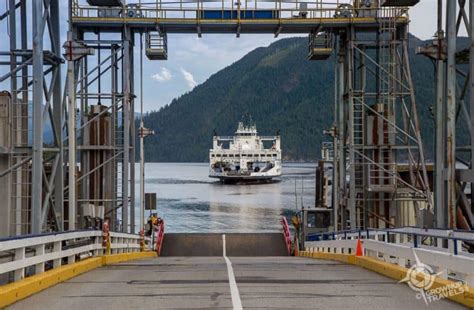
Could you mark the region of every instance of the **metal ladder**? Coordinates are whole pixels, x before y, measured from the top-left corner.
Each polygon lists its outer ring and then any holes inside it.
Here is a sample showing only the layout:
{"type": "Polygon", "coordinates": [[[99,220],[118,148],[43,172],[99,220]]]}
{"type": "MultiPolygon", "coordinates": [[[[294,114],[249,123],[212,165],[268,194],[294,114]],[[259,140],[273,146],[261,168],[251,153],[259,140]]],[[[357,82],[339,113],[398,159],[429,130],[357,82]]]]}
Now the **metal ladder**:
{"type": "MultiPolygon", "coordinates": [[[[29,218],[31,194],[31,162],[27,162],[16,169],[12,172],[11,193],[11,217],[12,233],[16,235],[28,234],[30,225],[29,218]]],[[[16,102],[12,102],[12,122],[11,133],[12,149],[16,150],[20,149],[25,149],[31,147],[30,140],[32,136],[32,116],[31,118],[32,103],[24,102],[23,98],[31,98],[32,89],[30,88],[25,90],[21,89],[15,91],[13,98],[17,98],[16,102]]],[[[14,152],[11,157],[12,161],[12,165],[18,164],[27,159],[29,155],[19,152],[14,152]]]]}
{"type": "MultiPolygon", "coordinates": [[[[396,56],[396,47],[395,43],[397,27],[397,18],[401,11],[396,8],[388,8],[383,11],[383,15],[379,19],[379,32],[381,43],[379,47],[380,61],[380,99],[379,104],[383,105],[383,111],[378,112],[390,120],[395,112],[395,101],[393,92],[396,84],[395,76],[396,56]]],[[[373,190],[381,192],[393,190],[396,184],[396,164],[394,163],[393,152],[389,147],[394,144],[394,140],[396,133],[395,127],[379,116],[379,121],[383,123],[382,130],[382,136],[379,142],[383,148],[379,150],[374,150],[379,154],[377,164],[373,163],[369,164],[369,182],[368,187],[373,190]]]]}
{"type": "Polygon", "coordinates": [[[364,170],[365,162],[364,158],[360,153],[364,152],[365,140],[365,115],[365,111],[363,102],[359,98],[354,98],[353,105],[353,124],[352,129],[354,138],[353,139],[353,146],[356,151],[355,153],[354,160],[355,179],[356,189],[364,190],[364,170]]]}

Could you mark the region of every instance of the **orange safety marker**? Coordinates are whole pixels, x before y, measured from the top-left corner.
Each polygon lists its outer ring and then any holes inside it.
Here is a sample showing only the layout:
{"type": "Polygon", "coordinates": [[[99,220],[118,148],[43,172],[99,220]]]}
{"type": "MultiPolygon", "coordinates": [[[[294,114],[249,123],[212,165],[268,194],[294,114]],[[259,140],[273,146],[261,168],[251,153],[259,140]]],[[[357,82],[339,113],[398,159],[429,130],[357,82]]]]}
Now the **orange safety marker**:
{"type": "Polygon", "coordinates": [[[363,252],[361,239],[358,239],[357,243],[356,252],[356,256],[363,256],[363,252]]]}

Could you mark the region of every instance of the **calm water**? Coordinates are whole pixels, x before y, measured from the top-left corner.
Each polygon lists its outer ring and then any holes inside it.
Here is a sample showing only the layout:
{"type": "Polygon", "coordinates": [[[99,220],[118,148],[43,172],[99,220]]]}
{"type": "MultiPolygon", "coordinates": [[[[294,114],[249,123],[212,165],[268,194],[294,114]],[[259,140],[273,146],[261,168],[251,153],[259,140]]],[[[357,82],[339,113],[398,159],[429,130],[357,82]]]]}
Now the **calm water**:
{"type": "MultiPolygon", "coordinates": [[[[145,173],[145,192],[157,192],[158,214],[165,219],[167,232],[251,232],[274,231],[280,230],[279,219],[283,213],[288,216],[295,211],[296,199],[300,208],[302,203],[306,206],[314,206],[315,180],[315,164],[283,164],[283,176],[276,182],[269,184],[237,185],[224,185],[214,179],[208,178],[208,164],[202,163],[147,163],[145,173]],[[295,180],[297,197],[295,197],[295,180]]],[[[136,193],[140,193],[138,181],[136,187],[136,193]]],[[[140,170],[137,164],[137,172],[140,170]]]]}

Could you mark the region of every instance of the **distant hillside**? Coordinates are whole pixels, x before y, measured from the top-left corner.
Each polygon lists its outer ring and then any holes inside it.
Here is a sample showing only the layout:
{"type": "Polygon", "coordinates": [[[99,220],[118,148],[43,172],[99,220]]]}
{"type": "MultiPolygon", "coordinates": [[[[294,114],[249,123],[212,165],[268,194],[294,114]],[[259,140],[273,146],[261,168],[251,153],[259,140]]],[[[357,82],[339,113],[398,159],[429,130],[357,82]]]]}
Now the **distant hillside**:
{"type": "MultiPolygon", "coordinates": [[[[256,123],[259,134],[270,135],[280,130],[282,138],[282,147],[285,160],[300,161],[313,161],[319,159],[321,142],[326,139],[322,134],[323,130],[329,128],[333,121],[334,58],[324,61],[306,61],[307,49],[307,38],[291,38],[280,40],[267,47],[257,48],[238,61],[213,75],[208,80],[191,91],[174,100],[168,105],[156,112],[150,113],[145,119],[145,126],[155,130],[156,135],[148,138],[146,144],[146,157],[148,161],[207,161],[208,151],[212,144],[212,137],[214,129],[221,135],[231,135],[235,130],[238,122],[245,113],[249,112],[256,123]]],[[[410,43],[412,71],[425,145],[429,155],[433,144],[433,121],[429,109],[434,103],[434,67],[431,61],[422,56],[415,55],[414,49],[424,42],[412,37],[410,43]]]]}

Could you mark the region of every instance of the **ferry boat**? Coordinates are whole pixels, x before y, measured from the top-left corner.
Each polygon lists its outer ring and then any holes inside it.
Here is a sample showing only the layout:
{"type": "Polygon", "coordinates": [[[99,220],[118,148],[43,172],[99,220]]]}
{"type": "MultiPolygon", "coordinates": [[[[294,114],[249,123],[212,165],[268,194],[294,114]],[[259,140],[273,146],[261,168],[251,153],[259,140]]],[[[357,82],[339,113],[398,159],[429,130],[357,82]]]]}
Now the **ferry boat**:
{"type": "Polygon", "coordinates": [[[218,136],[214,133],[213,142],[213,148],[209,151],[210,170],[209,177],[213,178],[217,178],[224,183],[255,182],[268,182],[282,174],[281,158],[280,137],[279,133],[275,136],[258,136],[256,125],[251,123],[245,126],[244,122],[239,122],[237,130],[234,136],[218,136]]]}

